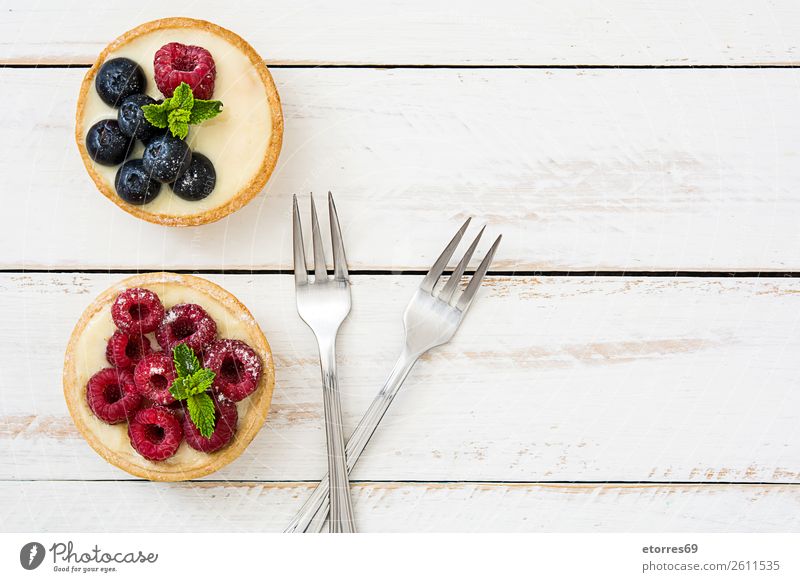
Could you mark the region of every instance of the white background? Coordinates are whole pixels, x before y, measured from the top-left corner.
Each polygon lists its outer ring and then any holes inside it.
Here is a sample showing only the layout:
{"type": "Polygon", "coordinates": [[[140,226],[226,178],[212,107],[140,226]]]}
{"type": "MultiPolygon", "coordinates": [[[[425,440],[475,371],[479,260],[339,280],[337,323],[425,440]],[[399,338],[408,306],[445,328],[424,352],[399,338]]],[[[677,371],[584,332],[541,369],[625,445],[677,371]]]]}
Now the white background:
{"type": "Polygon", "coordinates": [[[290,195],[335,192],[354,278],[354,309],[340,336],[340,368],[347,425],[352,428],[387,374],[400,348],[402,311],[424,271],[467,215],[487,225],[487,236],[504,235],[492,275],[455,341],[420,361],[353,475],[356,516],[362,531],[466,532],[795,531],[800,507],[800,334],[798,149],[800,86],[797,70],[800,6],[792,1],[440,2],[206,2],[6,1],[0,7],[0,64],[0,125],[0,270],[0,529],[7,531],[281,531],[325,469],[321,400],[314,341],[294,311],[290,265],[290,195]],[[155,269],[193,270],[225,286],[251,308],[272,344],[277,364],[277,385],[268,423],[241,459],[201,482],[162,485],[138,481],[102,461],[83,441],[69,419],[59,385],[63,352],[72,327],[91,298],[127,273],[155,269]],[[286,123],[284,148],[266,191],[243,210],[217,224],[182,230],[157,227],[129,217],[98,194],[84,170],[73,142],[74,104],[84,71],[111,38],[144,21],[177,14],[225,25],[250,41],[269,63],[282,99],[286,123]]]}
{"type": "MultiPolygon", "coordinates": [[[[304,536],[257,534],[122,534],[0,535],[0,571],[12,579],[50,579],[133,580],[189,576],[194,580],[217,580],[221,578],[261,576],[267,578],[311,580],[322,578],[337,580],[380,576],[391,580],[438,579],[482,580],[529,578],[619,580],[796,580],[799,571],[796,558],[796,535],[712,534],[655,535],[627,534],[599,535],[578,534],[556,535],[420,535],[304,536]],[[76,573],[54,572],[54,566],[64,567],[63,558],[52,559],[51,545],[72,541],[75,555],[92,550],[97,545],[104,552],[158,553],[155,564],[122,564],[113,573],[76,573]],[[38,569],[25,573],[19,565],[19,549],[30,540],[44,544],[48,554],[38,569]],[[696,564],[711,571],[659,571],[643,573],[644,565],[696,564]],[[698,553],[643,554],[644,546],[676,548],[697,543],[698,553]],[[747,562],[778,561],[777,570],[748,570],[747,562]],[[729,562],[745,562],[735,570],[719,570],[734,567],[729,562]],[[204,553],[192,553],[192,549],[205,548],[204,553]]],[[[71,565],[97,567],[95,563],[77,564],[71,565]]]]}

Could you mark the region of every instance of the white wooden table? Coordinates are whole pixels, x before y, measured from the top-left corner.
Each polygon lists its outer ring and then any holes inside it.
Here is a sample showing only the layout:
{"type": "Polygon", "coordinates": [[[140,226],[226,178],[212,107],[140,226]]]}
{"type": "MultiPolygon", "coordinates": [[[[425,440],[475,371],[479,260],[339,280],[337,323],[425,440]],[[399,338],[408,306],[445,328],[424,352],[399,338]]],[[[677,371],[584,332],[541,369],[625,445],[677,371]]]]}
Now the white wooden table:
{"type": "Polygon", "coordinates": [[[0,156],[3,209],[0,215],[0,530],[269,531],[283,528],[326,468],[316,347],[294,310],[289,235],[291,193],[335,192],[354,275],[354,309],[339,338],[346,421],[352,427],[384,379],[400,346],[401,311],[424,270],[467,214],[489,223],[488,233],[505,235],[492,276],[455,340],[419,363],[352,476],[357,518],[363,531],[793,531],[800,525],[800,113],[800,6],[793,0],[462,2],[252,1],[235,4],[194,0],[180,14],[214,21],[243,35],[267,58],[282,98],[286,123],[284,148],[270,185],[252,204],[221,223],[185,230],[156,227],[126,215],[95,192],[72,142],[75,98],[86,67],[110,39],[143,21],[174,15],[163,2],[112,3],[4,0],[0,16],[0,156]],[[242,457],[210,478],[182,484],[158,484],[132,479],[94,454],[73,427],[60,392],[61,361],[68,333],[94,295],[127,273],[158,269],[197,271],[231,290],[251,308],[272,344],[277,362],[277,387],[268,423],[242,457]]]}

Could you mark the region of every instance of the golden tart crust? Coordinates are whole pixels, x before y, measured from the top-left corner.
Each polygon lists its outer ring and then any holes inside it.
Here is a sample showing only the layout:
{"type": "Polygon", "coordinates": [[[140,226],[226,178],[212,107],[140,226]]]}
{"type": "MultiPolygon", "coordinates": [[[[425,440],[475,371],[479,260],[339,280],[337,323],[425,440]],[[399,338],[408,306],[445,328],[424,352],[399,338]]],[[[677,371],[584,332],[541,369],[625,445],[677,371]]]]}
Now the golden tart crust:
{"type": "MultiPolygon", "coordinates": [[[[248,203],[264,188],[276,165],[282,143],[284,123],[279,95],[271,75],[262,58],[245,40],[231,31],[207,21],[180,17],[171,17],[145,23],[125,33],[110,43],[100,54],[94,64],[87,72],[81,85],[77,105],[75,137],[84,166],[100,192],[115,204],[130,214],[148,222],[170,226],[194,226],[214,222],[238,210],[248,203]],[[117,195],[112,184],[102,177],[96,168],[85,147],[84,119],[87,100],[94,87],[94,79],[99,69],[112,53],[136,39],[150,33],[170,29],[192,29],[201,30],[221,37],[245,55],[253,66],[265,88],[272,126],[269,141],[259,168],[250,181],[240,188],[237,193],[218,206],[195,213],[178,215],[148,211],[146,206],[128,204],[117,195]]],[[[154,79],[148,79],[148,83],[154,83],[154,79]]],[[[172,195],[168,191],[160,195],[172,195]]]]}
{"type": "MultiPolygon", "coordinates": [[[[122,280],[99,295],[87,308],[74,328],[67,347],[63,375],[64,396],[72,419],[81,434],[92,448],[107,461],[134,476],[155,481],[180,481],[199,478],[213,473],[237,458],[249,444],[265,422],[271,401],[275,380],[274,365],[270,346],[252,315],[237,298],[216,284],[196,276],[159,272],[138,275],[122,280]],[[86,399],[86,380],[101,368],[87,370],[86,360],[91,354],[84,353],[87,330],[100,323],[107,332],[111,305],[118,294],[130,287],[145,287],[163,297],[170,293],[188,293],[214,317],[211,307],[215,310],[221,337],[231,337],[221,330],[234,330],[237,338],[247,342],[262,358],[262,376],[255,392],[237,404],[239,416],[236,434],[228,445],[215,453],[204,453],[192,450],[184,440],[174,458],[159,462],[149,461],[134,451],[127,438],[127,422],[109,426],[93,416],[86,399]]],[[[89,331],[90,349],[104,354],[107,337],[94,341],[89,331]]],[[[164,300],[165,309],[173,304],[164,300]]]]}

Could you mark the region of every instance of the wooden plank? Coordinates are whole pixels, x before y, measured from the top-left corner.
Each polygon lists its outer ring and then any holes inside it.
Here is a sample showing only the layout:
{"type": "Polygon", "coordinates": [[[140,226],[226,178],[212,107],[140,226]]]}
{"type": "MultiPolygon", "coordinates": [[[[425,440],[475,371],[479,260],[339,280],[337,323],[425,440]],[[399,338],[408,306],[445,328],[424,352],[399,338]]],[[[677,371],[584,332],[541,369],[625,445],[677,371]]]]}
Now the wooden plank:
{"type": "MultiPolygon", "coordinates": [[[[352,489],[356,517],[361,532],[718,532],[796,532],[800,510],[800,487],[783,485],[581,485],[466,483],[354,483],[352,489]]],[[[1,531],[116,531],[143,532],[153,531],[242,532],[282,531],[311,491],[310,483],[209,483],[163,484],[140,482],[0,482],[1,531]]]]}
{"type": "Polygon", "coordinates": [[[72,139],[74,99],[83,70],[0,70],[0,100],[10,104],[0,123],[7,144],[0,162],[7,210],[0,214],[0,268],[107,269],[285,269],[291,267],[290,204],[292,193],[333,191],[337,197],[352,269],[427,269],[446,241],[468,214],[490,223],[489,234],[505,233],[495,270],[725,270],[756,271],[800,269],[798,228],[800,168],[796,148],[800,119],[795,113],[799,84],[796,70],[603,70],[599,71],[483,70],[275,70],[286,113],[286,138],[276,172],[264,193],[242,211],[217,224],[191,229],[168,229],[134,219],[100,196],[84,171],[72,139]]]}
{"type": "MultiPolygon", "coordinates": [[[[800,378],[796,372],[800,343],[800,294],[797,279],[623,278],[568,278],[491,277],[454,341],[430,354],[416,367],[355,471],[356,480],[493,481],[656,481],[800,483],[800,378]]],[[[101,460],[77,434],[67,414],[60,387],[62,352],[72,327],[91,298],[118,278],[114,275],[5,275],[0,276],[2,336],[0,355],[0,479],[120,479],[128,476],[101,460]]],[[[315,480],[324,472],[326,464],[316,347],[312,335],[296,315],[291,275],[230,276],[210,276],[242,299],[261,324],[275,352],[277,385],[268,423],[242,457],[212,478],[242,480],[315,480]]],[[[413,276],[355,276],[352,313],[339,336],[339,365],[346,425],[352,427],[370,402],[391,367],[401,345],[401,313],[420,278],[413,276]]]]}
{"type": "MultiPolygon", "coordinates": [[[[303,64],[549,65],[587,65],[785,64],[797,62],[796,39],[800,30],[800,8],[790,0],[750,2],[743,0],[674,1],[670,2],[623,0],[588,3],[578,0],[531,2],[512,0],[489,3],[467,0],[455,4],[442,0],[366,3],[355,0],[333,2],[275,0],[267,3],[252,1],[237,3],[236,10],[212,0],[195,0],[185,15],[208,19],[230,28],[247,38],[270,63],[303,64]]],[[[34,2],[8,0],[0,26],[0,63],[90,63],[111,39],[140,22],[174,15],[174,9],[153,1],[121,6],[97,0],[82,1],[80,9],[52,0],[34,2]]]]}

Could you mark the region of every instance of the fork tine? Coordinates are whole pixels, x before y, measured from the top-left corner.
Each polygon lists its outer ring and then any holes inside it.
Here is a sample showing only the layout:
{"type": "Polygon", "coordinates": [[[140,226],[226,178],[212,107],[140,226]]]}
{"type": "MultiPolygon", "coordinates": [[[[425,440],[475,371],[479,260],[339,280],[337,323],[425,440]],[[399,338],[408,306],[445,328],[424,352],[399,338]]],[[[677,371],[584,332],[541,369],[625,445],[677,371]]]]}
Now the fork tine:
{"type": "Polygon", "coordinates": [[[448,262],[452,256],[469,224],[472,218],[468,218],[447,246],[428,272],[420,285],[421,290],[431,293],[438,279],[446,267],[448,262]]]}
{"type": "Polygon", "coordinates": [[[456,307],[463,312],[467,310],[471,303],[492,261],[494,255],[503,236],[499,235],[482,261],[466,288],[458,300],[456,307]]]}
{"type": "Polygon", "coordinates": [[[439,297],[442,301],[449,302],[452,298],[458,288],[461,278],[468,264],[485,229],[485,225],[481,229],[471,244],[458,264],[440,293],[439,297]]]}
{"type": "Polygon", "coordinates": [[[314,260],[314,268],[315,282],[323,281],[327,279],[327,270],[319,224],[313,194],[311,194],[312,237],[312,241],[314,260]]]}
{"type": "Polygon", "coordinates": [[[328,195],[329,216],[331,235],[333,250],[334,272],[334,278],[339,281],[344,281],[348,280],[348,267],[337,212],[332,194],[329,190],[328,195]]]}
{"type": "Polygon", "coordinates": [[[296,195],[293,195],[293,261],[295,281],[296,285],[307,284],[307,268],[304,249],[301,223],[296,195]]]}

